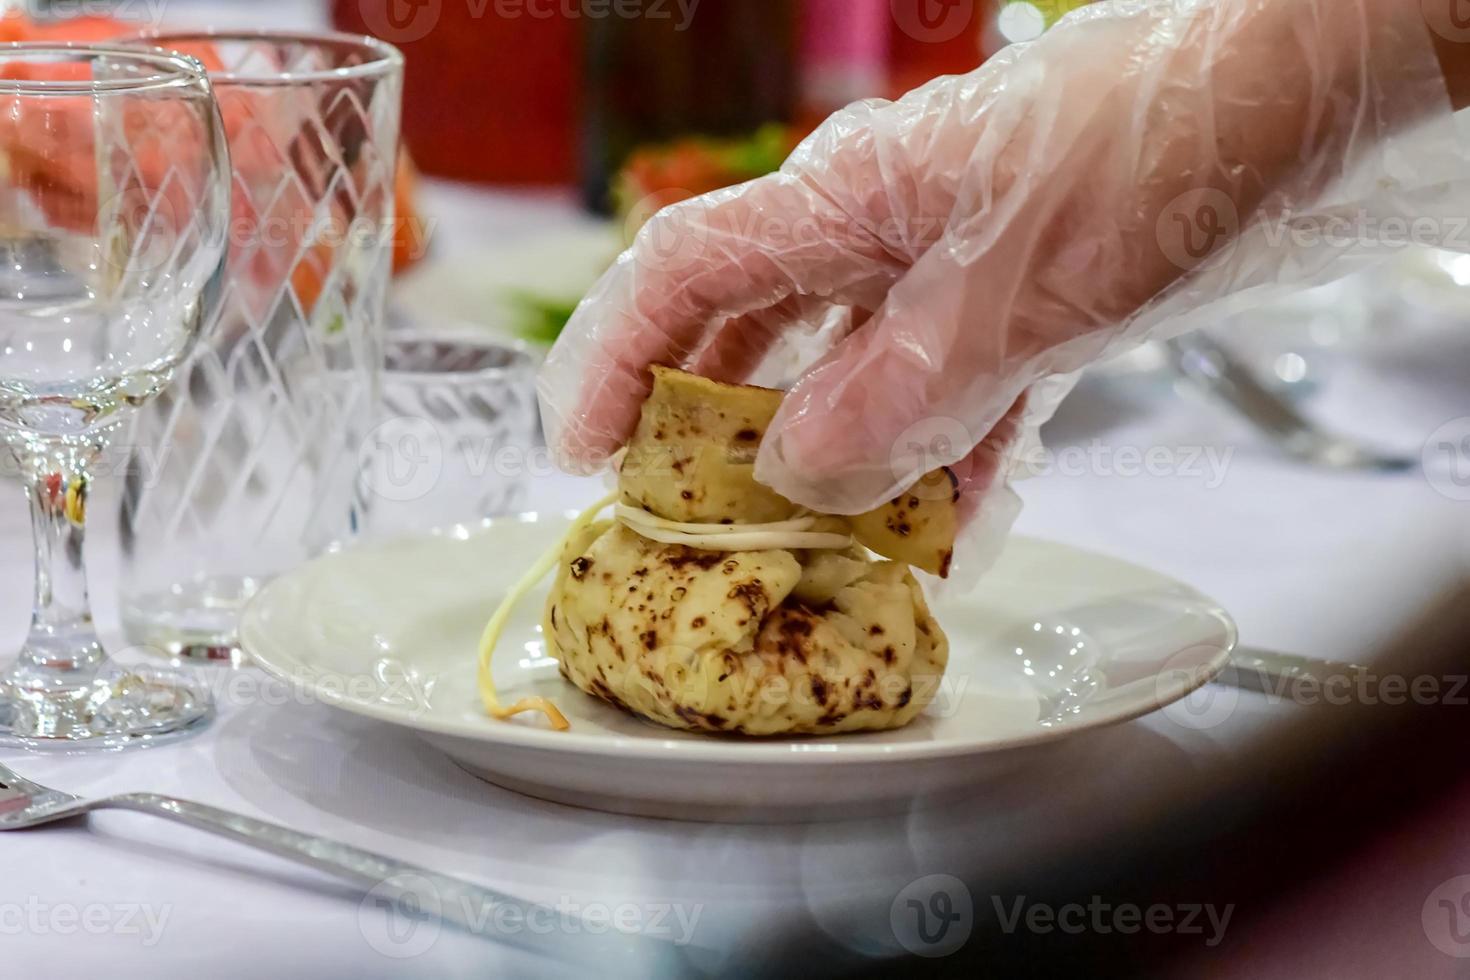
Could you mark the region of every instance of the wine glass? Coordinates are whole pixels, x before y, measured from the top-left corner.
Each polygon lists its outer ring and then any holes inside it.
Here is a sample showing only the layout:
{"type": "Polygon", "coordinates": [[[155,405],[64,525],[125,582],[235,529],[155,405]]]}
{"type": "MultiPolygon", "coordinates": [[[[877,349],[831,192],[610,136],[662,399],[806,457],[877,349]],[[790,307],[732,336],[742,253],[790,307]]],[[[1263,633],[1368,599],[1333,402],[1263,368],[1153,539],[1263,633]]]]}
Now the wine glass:
{"type": "Polygon", "coordinates": [[[36,557],[35,594],[30,632],[16,663],[0,675],[0,741],[31,747],[121,747],[188,730],[208,720],[213,709],[206,690],[166,670],[127,670],[109,659],[93,626],[83,562],[83,539],[92,469],[120,422],[163,389],[190,351],[204,318],[216,301],[229,221],[229,158],[217,105],[202,65],[181,54],[116,47],[0,44],[0,436],[17,462],[31,507],[36,557]]]}

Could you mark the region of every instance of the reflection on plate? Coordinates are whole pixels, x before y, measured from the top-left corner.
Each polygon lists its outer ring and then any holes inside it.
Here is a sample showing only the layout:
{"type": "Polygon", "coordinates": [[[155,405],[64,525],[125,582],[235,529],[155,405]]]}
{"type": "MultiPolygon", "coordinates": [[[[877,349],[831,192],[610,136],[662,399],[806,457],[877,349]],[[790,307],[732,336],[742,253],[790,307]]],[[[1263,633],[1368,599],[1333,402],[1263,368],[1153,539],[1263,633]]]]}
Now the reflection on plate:
{"type": "Polygon", "coordinates": [[[917,798],[973,790],[982,780],[1025,763],[1045,746],[1087,729],[1132,719],[1180,699],[1222,670],[1235,643],[1235,625],[1215,603],[1165,576],[1113,559],[1048,542],[1017,537],[974,596],[932,603],[953,644],[950,667],[935,703],[911,725],[899,731],[815,738],[735,739],[681,733],[648,724],[584,695],[561,679],[540,638],[540,596],[517,609],[496,657],[496,674],[503,700],[535,694],[553,698],[572,723],[571,732],[553,733],[533,718],[494,722],[481,711],[474,685],[476,644],[486,618],[514,581],[567,528],[567,518],[529,515],[327,555],[273,582],[248,607],[242,629],[243,645],[261,667],[330,705],[412,730],[484,779],[540,798],[620,812],[680,818],[742,821],[823,819],[903,809],[917,798]]]}

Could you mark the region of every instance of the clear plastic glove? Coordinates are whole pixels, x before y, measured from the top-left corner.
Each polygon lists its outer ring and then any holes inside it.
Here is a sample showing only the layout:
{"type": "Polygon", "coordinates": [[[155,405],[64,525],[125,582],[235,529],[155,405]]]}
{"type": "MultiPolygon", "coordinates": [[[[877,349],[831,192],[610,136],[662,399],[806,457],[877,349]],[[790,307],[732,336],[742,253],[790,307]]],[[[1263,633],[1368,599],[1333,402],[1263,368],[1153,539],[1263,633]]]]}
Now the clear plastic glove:
{"type": "Polygon", "coordinates": [[[797,380],[760,450],[756,476],[788,498],[820,511],[857,514],[893,496],[938,463],[958,463],[989,543],[997,541],[1017,509],[1006,485],[1016,449],[1050,415],[1076,370],[1146,340],[1210,322],[1227,302],[1258,301],[1269,288],[1323,279],[1352,268],[1347,260],[1394,245],[1386,217],[1420,218],[1401,233],[1423,243],[1452,244],[1453,223],[1433,216],[1468,212],[1470,169],[1419,0],[1155,0],[1104,3],[1081,9],[1034,43],[1007,50],[970,75],[939,79],[893,103],[866,101],[839,112],[799,147],[779,174],[664,209],[585,299],[545,364],[540,389],[548,437],[571,465],[585,469],[603,462],[632,432],[653,363],[685,366],[724,381],[746,380],[780,337],[820,328],[831,348],[797,380]]]}

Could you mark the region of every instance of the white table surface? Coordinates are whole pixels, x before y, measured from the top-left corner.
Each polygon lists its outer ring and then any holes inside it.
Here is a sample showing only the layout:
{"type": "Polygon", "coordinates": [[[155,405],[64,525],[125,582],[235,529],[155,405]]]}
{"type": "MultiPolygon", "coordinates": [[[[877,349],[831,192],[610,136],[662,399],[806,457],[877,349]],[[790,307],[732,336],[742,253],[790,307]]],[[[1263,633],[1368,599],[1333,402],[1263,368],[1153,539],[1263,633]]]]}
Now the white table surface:
{"type": "MultiPolygon", "coordinates": [[[[1169,794],[1244,764],[1297,705],[1216,688],[1229,708],[1205,729],[1181,715],[1159,714],[1065,748],[1047,768],[990,788],[967,805],[879,821],[784,827],[681,824],[588,812],[539,802],[481,783],[409,735],[299,699],[250,671],[211,674],[220,697],[220,718],[199,738],[141,753],[60,756],[0,752],[0,760],[37,779],[83,795],[147,789],[243,811],[459,875],[527,899],[589,907],[633,905],[646,921],[672,906],[693,917],[701,967],[730,969],[783,936],[817,940],[855,951],[893,951],[888,908],[904,885],[927,874],[1012,874],[1037,856],[1101,839],[1168,802],[1169,794]]],[[[1088,385],[1068,404],[1053,430],[1057,448],[1100,442],[1098,473],[1050,476],[1025,483],[1021,531],[1104,551],[1169,572],[1214,596],[1237,617],[1247,645],[1336,660],[1358,659],[1466,566],[1469,505],[1439,494],[1422,475],[1348,475],[1301,469],[1280,461],[1211,407],[1173,395],[1162,381],[1144,379],[1130,387],[1088,385]],[[1128,476],[1111,473],[1118,447],[1209,446],[1231,454],[1219,485],[1206,475],[1128,476]]],[[[531,972],[537,962],[471,935],[418,933],[395,945],[381,913],[329,878],[209,837],[133,814],[100,814],[87,822],[0,838],[0,973],[6,975],[235,976],[480,977],[531,972]]],[[[1415,452],[1443,422],[1470,413],[1464,347],[1457,374],[1439,357],[1399,346],[1384,368],[1342,370],[1318,402],[1328,418],[1415,452]]],[[[437,246],[448,252],[484,241],[507,242],[577,220],[564,197],[529,199],[432,185],[428,208],[442,217],[437,246]]],[[[23,636],[30,585],[28,527],[19,490],[13,487],[0,500],[0,649],[13,649],[23,636]]],[[[90,553],[97,610],[105,627],[115,621],[112,530],[98,518],[90,553]]],[[[533,487],[533,500],[547,510],[577,506],[594,493],[585,482],[556,476],[533,487]]],[[[106,516],[110,501],[103,487],[91,513],[106,516]]]]}

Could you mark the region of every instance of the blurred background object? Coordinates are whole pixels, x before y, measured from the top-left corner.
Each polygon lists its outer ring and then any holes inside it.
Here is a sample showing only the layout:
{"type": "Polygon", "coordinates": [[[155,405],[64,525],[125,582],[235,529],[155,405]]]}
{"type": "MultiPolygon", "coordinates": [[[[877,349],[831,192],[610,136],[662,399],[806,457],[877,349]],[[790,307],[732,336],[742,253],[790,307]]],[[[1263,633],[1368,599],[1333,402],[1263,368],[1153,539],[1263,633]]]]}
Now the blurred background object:
{"type": "Polygon", "coordinates": [[[986,58],[1009,44],[1031,41],[1056,24],[1061,18],[1075,10],[1087,5],[1093,0],[1000,0],[992,5],[985,19],[981,47],[986,58]]]}
{"type": "MultiPolygon", "coordinates": [[[[968,71],[981,62],[982,38],[990,52],[1000,47],[996,0],[762,0],[607,4],[524,0],[476,3],[400,3],[396,0],[332,0],[331,22],[340,29],[373,34],[402,48],[409,66],[405,92],[405,136],[424,172],[460,180],[557,186],[577,182],[593,210],[609,212],[616,175],[639,149],[689,138],[741,141],[775,122],[806,132],[834,109],[861,97],[892,97],[939,74],[968,71]]],[[[1080,4],[1071,0],[1043,3],[1051,13],[1080,4]]]]}
{"type": "Polygon", "coordinates": [[[886,91],[890,71],[889,54],[893,39],[893,27],[887,0],[806,0],[801,5],[800,89],[799,112],[805,125],[811,128],[832,112],[857,99],[866,98],[886,91]]]}
{"type": "Polygon", "coordinates": [[[408,66],[404,95],[404,135],[424,172],[453,179],[512,184],[560,185],[574,182],[578,171],[579,93],[585,92],[585,78],[578,66],[583,20],[562,15],[563,6],[553,2],[489,0],[482,2],[402,2],[398,0],[332,0],[331,20],[338,29],[377,36],[403,50],[408,66]]]}
{"type": "Polygon", "coordinates": [[[595,211],[610,210],[610,191],[619,172],[638,148],[690,136],[733,138],[746,136],[768,123],[791,120],[796,106],[796,3],[792,0],[766,0],[758,5],[744,0],[704,0],[684,18],[627,17],[585,18],[583,40],[585,73],[582,89],[582,183],[586,204],[595,211]]]}
{"type": "Polygon", "coordinates": [[[405,138],[424,174],[492,185],[541,185],[545,210],[560,227],[527,235],[513,247],[462,252],[406,278],[397,295],[402,306],[491,327],[503,339],[550,345],[584,292],[648,217],[665,205],[775,171],[798,142],[833,110],[855,99],[897,95],[922,76],[968,70],[979,63],[987,2],[945,14],[938,34],[926,26],[929,0],[711,0],[623,5],[548,2],[391,4],[384,0],[334,0],[330,14],[336,27],[374,33],[402,47],[406,55],[405,138]],[[615,221],[606,226],[569,215],[568,202],[615,221]],[[570,186],[578,188],[575,202],[563,196],[570,186]]]}

